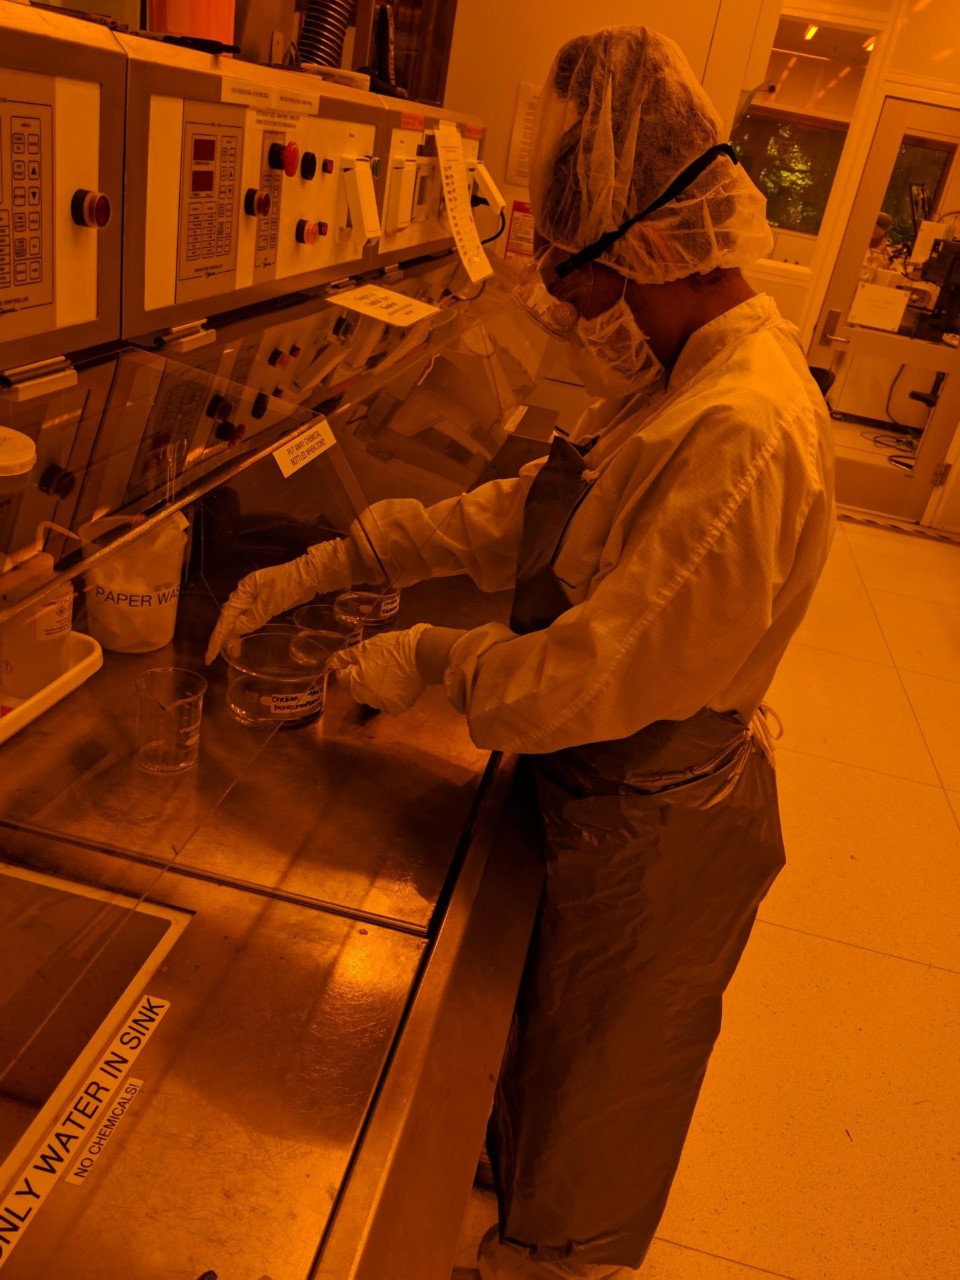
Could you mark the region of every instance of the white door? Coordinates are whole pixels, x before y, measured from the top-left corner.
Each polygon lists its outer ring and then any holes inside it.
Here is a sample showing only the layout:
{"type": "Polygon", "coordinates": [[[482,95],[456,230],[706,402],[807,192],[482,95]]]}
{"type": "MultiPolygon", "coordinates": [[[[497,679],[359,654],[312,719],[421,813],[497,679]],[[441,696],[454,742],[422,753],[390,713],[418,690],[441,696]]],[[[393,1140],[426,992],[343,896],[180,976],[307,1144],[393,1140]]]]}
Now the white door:
{"type": "MultiPolygon", "coordinates": [[[[919,523],[945,473],[945,461],[960,422],[960,350],[950,344],[953,329],[960,328],[960,262],[955,263],[955,284],[939,289],[936,282],[919,278],[937,272],[911,264],[917,224],[923,215],[960,229],[960,111],[891,98],[885,104],[807,358],[810,365],[831,371],[836,377],[827,397],[833,414],[837,459],[837,498],[843,504],[919,523]],[[894,218],[886,245],[871,250],[878,214],[885,211],[894,218]]],[[[952,251],[941,251],[940,265],[952,259],[952,251]]]]}

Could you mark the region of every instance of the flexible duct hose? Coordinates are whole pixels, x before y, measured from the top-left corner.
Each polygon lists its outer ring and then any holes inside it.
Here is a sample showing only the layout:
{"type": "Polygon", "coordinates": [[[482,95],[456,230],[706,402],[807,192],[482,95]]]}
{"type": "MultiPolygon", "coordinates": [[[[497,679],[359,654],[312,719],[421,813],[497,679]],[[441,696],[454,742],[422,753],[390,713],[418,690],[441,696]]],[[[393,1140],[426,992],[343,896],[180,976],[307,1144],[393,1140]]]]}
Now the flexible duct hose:
{"type": "Polygon", "coordinates": [[[353,5],[352,0],[310,0],[302,25],[298,45],[300,62],[331,67],[339,67],[342,57],[345,36],[352,17],[353,5]]]}

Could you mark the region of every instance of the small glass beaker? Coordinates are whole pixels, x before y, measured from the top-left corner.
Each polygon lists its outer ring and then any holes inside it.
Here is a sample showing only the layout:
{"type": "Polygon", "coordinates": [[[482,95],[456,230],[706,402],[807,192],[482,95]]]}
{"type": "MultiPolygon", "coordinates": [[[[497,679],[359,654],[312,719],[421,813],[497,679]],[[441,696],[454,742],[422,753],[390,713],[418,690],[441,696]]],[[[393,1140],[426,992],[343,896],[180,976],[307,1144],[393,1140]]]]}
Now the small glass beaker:
{"type": "Polygon", "coordinates": [[[136,680],[136,688],[139,695],[136,756],[137,764],[145,770],[161,773],[176,772],[192,767],[198,758],[203,698],[207,688],[207,680],[202,676],[189,670],[167,667],[149,669],[136,680]]]}
{"type": "Polygon", "coordinates": [[[334,603],[334,614],[342,623],[359,625],[365,633],[387,627],[392,623],[399,609],[400,589],[384,588],[380,590],[342,590],[336,597],[334,603]]]}
{"type": "Polygon", "coordinates": [[[334,605],[329,603],[313,603],[301,607],[293,613],[293,623],[302,631],[315,634],[325,641],[334,643],[335,649],[351,647],[359,643],[362,637],[362,627],[360,623],[351,618],[338,616],[334,605]]]}

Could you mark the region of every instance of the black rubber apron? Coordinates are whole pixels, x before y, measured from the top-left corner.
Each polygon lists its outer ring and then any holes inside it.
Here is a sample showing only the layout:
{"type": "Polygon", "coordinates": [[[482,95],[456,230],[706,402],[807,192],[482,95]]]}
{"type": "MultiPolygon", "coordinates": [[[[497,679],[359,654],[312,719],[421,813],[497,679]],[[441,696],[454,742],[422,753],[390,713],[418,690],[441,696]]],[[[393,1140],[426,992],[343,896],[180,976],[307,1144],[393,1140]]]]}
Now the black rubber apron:
{"type": "MultiPolygon", "coordinates": [[[[749,935],[759,905],[784,862],[773,766],[740,716],[705,710],[682,722],[657,721],[625,740],[602,742],[526,758],[544,823],[546,883],[498,1088],[489,1141],[498,1184],[503,1238],[535,1249],[535,1258],[639,1267],[662,1214],[721,1019],[721,999],[749,935]]],[[[587,488],[582,457],[569,442],[557,440],[528,494],[511,625],[520,634],[545,627],[571,605],[552,568],[565,530],[587,488]]]]}

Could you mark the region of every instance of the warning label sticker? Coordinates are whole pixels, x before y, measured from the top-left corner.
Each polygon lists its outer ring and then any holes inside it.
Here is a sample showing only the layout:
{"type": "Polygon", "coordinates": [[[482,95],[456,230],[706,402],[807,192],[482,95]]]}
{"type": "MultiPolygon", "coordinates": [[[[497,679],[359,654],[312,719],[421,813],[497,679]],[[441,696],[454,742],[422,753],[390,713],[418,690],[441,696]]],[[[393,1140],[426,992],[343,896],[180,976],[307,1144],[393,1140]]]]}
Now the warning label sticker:
{"type": "Polygon", "coordinates": [[[126,1112],[128,1106],[143,1086],[143,1080],[128,1079],[124,1084],[109,1111],[103,1114],[99,1127],[89,1143],[79,1156],[71,1171],[66,1178],[66,1183],[76,1185],[82,1183],[101,1154],[126,1112]]]}
{"type": "Polygon", "coordinates": [[[106,1123],[130,1069],[170,1006],[169,1001],[145,995],[109,1047],[89,1072],[42,1142],[34,1151],[0,1203],[0,1268],[5,1263],[35,1218],[43,1203],[72,1162],[77,1161],[75,1172],[79,1170],[84,1152],[100,1143],[99,1131],[108,1128],[106,1123]]]}
{"type": "Polygon", "coordinates": [[[325,418],[291,442],[276,449],[273,456],[284,477],[288,478],[302,467],[337,443],[329,425],[325,418]]]}

